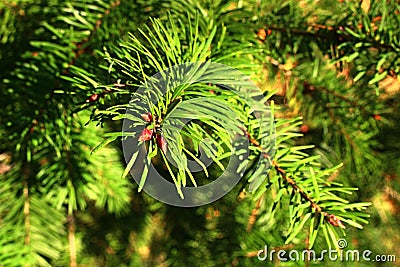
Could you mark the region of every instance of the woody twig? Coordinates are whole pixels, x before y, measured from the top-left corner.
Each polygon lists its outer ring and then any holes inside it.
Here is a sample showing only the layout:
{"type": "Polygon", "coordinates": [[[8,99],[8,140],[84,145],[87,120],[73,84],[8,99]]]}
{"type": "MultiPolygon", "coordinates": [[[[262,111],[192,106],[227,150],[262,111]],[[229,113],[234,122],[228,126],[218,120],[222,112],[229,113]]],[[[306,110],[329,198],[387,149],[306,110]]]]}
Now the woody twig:
{"type": "Polygon", "coordinates": [[[326,221],[333,226],[338,227],[345,229],[344,224],[333,214],[329,213],[325,211],[300,187],[298,185],[294,180],[288,176],[284,169],[280,167],[278,163],[274,159],[273,161],[271,157],[260,144],[260,143],[247,132],[247,130],[243,129],[244,133],[248,138],[249,142],[259,149],[261,151],[263,158],[269,158],[276,171],[283,180],[296,192],[298,192],[303,200],[310,203],[311,208],[317,213],[323,215],[326,221]]]}

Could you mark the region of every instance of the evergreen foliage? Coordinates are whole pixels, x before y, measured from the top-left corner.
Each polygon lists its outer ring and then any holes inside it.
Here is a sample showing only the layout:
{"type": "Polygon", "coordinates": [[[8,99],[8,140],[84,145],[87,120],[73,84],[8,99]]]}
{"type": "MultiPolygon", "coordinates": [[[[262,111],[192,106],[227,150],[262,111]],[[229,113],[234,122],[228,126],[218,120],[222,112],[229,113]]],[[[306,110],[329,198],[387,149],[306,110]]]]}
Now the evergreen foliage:
{"type": "MultiPolygon", "coordinates": [[[[397,254],[398,203],[399,139],[398,75],[400,63],[399,22],[400,4],[395,1],[257,1],[203,0],[183,1],[153,0],[149,1],[73,0],[61,1],[7,0],[0,4],[0,104],[0,266],[248,266],[275,263],[258,261],[257,252],[265,247],[292,249],[338,249],[338,238],[345,238],[354,248],[370,249],[382,254],[397,254]],[[215,84],[195,83],[173,88],[146,109],[165,119],[179,103],[185,102],[199,119],[191,122],[177,135],[167,129],[162,134],[179,169],[170,167],[163,149],[155,139],[148,140],[147,164],[152,163],[174,182],[178,193],[183,186],[202,185],[217,177],[226,166],[226,158],[234,153],[227,133],[220,125],[224,123],[229,129],[241,129],[250,145],[249,160],[240,183],[225,197],[211,204],[195,208],[178,208],[163,204],[141,192],[148,173],[143,171],[139,186],[128,174],[132,166],[137,164],[135,154],[126,164],[123,158],[121,129],[127,108],[132,109],[131,97],[155,74],[175,65],[191,62],[216,62],[232,67],[248,75],[263,91],[258,102],[246,103],[231,91],[215,84]],[[199,145],[209,154],[216,154],[215,164],[199,174],[192,174],[185,164],[187,158],[194,158],[199,145]],[[251,114],[251,109],[263,111],[268,102],[275,129],[271,132],[251,114]],[[189,106],[200,97],[208,97],[203,106],[189,106]],[[239,128],[228,115],[236,116],[245,127],[239,128]],[[209,137],[214,146],[207,146],[199,141],[209,137]],[[389,246],[380,246],[380,237],[389,240],[389,246]],[[271,135],[277,139],[271,147],[271,135]],[[212,108],[210,103],[221,103],[212,108]]],[[[147,112],[133,107],[139,117],[147,112]]],[[[187,114],[188,110],[181,109],[174,116],[187,114]]],[[[299,261],[289,263],[302,266],[310,263],[299,261]]]]}

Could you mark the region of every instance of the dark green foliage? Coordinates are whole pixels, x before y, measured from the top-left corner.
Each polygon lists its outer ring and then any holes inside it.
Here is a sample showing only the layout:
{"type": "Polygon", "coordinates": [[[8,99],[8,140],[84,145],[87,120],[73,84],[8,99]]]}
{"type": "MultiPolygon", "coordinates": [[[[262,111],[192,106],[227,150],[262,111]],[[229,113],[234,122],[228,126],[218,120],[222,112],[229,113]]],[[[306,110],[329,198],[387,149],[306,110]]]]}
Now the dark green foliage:
{"type": "MultiPolygon", "coordinates": [[[[399,112],[397,75],[399,71],[399,4],[393,1],[371,1],[370,7],[355,1],[245,1],[170,1],[164,0],[144,1],[78,0],[58,1],[8,0],[0,3],[0,106],[0,266],[253,266],[274,264],[270,262],[259,263],[257,252],[265,246],[300,250],[337,248],[337,239],[345,237],[354,249],[370,249],[377,253],[395,254],[396,235],[398,201],[399,145],[398,130],[399,112]],[[230,118],[236,116],[245,128],[251,151],[244,177],[230,193],[216,202],[197,208],[178,208],[163,204],[141,192],[147,176],[142,175],[140,186],[128,174],[131,166],[137,163],[133,157],[126,167],[120,143],[122,123],[131,98],[142,84],[153,75],[173,65],[197,61],[223,63],[248,75],[263,89],[262,101],[249,104],[225,88],[211,84],[199,83],[173,88],[155,104],[147,107],[155,114],[168,116],[180,102],[191,103],[200,97],[208,97],[202,105],[188,106],[199,119],[190,122],[178,136],[167,131],[163,133],[180,168],[170,167],[154,139],[147,143],[153,149],[147,159],[175,183],[178,193],[184,185],[204,184],[217,177],[227,164],[225,156],[233,154],[228,133],[217,128],[223,123],[234,129],[238,128],[230,118]],[[218,156],[210,168],[197,175],[192,174],[185,165],[185,158],[193,158],[200,141],[207,137],[213,140],[218,156]],[[266,124],[260,124],[250,112],[251,108],[263,112],[263,101],[269,102],[276,129],[265,133],[266,124]],[[383,248],[377,244],[380,237],[393,243],[383,248]],[[274,145],[269,147],[271,134],[277,139],[274,145]],[[208,108],[214,99],[222,105],[208,108]],[[371,219],[371,228],[360,230],[371,219]],[[269,155],[273,150],[276,156],[272,159],[269,155]],[[209,117],[219,118],[219,124],[209,117]],[[255,164],[260,157],[262,165],[255,164]],[[394,85],[386,86],[389,79],[394,85]]],[[[183,115],[189,110],[179,109],[174,115],[183,115]]],[[[205,151],[212,153],[212,149],[204,145],[205,151]]],[[[291,261],[292,265],[308,265],[291,261]]]]}

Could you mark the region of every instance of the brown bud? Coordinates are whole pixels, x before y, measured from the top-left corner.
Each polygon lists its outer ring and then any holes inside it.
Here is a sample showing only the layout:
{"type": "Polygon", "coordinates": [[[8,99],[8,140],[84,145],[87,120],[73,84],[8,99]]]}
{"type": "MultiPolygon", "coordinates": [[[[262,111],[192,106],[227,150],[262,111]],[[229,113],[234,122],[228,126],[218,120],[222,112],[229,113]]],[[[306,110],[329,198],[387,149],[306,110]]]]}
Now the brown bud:
{"type": "Polygon", "coordinates": [[[138,139],[140,142],[147,141],[151,139],[153,135],[153,130],[151,130],[147,128],[145,128],[142,132],[138,139]]]}
{"type": "Polygon", "coordinates": [[[265,41],[267,36],[267,33],[265,29],[261,28],[259,30],[258,28],[257,35],[258,36],[260,40],[265,41]]]}
{"type": "Polygon", "coordinates": [[[154,119],[153,118],[151,113],[144,113],[146,114],[141,114],[142,119],[146,121],[146,122],[150,122],[154,119]]]}
{"type": "Polygon", "coordinates": [[[94,102],[98,100],[100,96],[97,94],[92,94],[91,96],[86,99],[86,101],[87,103],[94,102]]]}
{"type": "Polygon", "coordinates": [[[341,227],[339,228],[345,229],[345,227],[343,223],[334,215],[333,214],[329,214],[327,217],[328,223],[329,223],[334,226],[337,227],[341,227]]]}

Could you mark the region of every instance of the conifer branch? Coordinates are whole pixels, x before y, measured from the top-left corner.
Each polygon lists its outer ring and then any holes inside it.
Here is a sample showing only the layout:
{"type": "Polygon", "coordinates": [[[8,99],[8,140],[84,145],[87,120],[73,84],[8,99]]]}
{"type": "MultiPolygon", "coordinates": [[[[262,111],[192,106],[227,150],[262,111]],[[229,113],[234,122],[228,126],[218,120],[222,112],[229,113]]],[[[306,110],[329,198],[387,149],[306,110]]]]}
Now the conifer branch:
{"type": "Polygon", "coordinates": [[[76,48],[74,51],[74,56],[70,63],[69,63],[67,68],[63,71],[63,75],[68,74],[69,70],[68,70],[73,64],[74,66],[76,62],[81,55],[91,51],[86,46],[86,44],[90,42],[93,37],[102,23],[102,19],[104,19],[106,15],[110,14],[111,10],[119,6],[121,2],[119,1],[121,0],[117,0],[110,4],[110,5],[109,9],[106,9],[100,18],[96,21],[94,25],[95,25],[94,29],[91,31],[89,36],[79,42],[75,43],[76,48]]]}
{"type": "MultiPolygon", "coordinates": [[[[333,26],[317,24],[306,25],[312,28],[316,31],[304,30],[297,28],[282,27],[273,25],[266,25],[267,32],[277,31],[278,32],[285,33],[289,32],[294,35],[307,36],[313,38],[318,38],[324,40],[335,40],[335,45],[339,45],[346,42],[368,42],[372,43],[374,48],[381,49],[388,51],[397,51],[398,48],[390,44],[387,44],[375,41],[373,38],[369,39],[365,38],[357,38],[352,36],[348,34],[341,34],[336,31],[344,31],[346,27],[342,26],[333,26]],[[325,31],[324,33],[320,32],[321,29],[325,31]]],[[[354,29],[350,27],[351,30],[355,30],[354,29]]]]}
{"type": "MultiPolygon", "coordinates": [[[[5,166],[0,162],[0,266],[60,265],[74,267],[80,262],[95,263],[94,252],[98,252],[94,242],[100,238],[108,244],[102,245],[97,265],[128,265],[134,263],[161,265],[169,261],[181,266],[193,266],[213,251],[224,251],[224,258],[234,258],[231,265],[248,266],[224,247],[244,247],[240,253],[251,265],[250,258],[257,256],[259,243],[276,244],[276,249],[297,247],[307,234],[306,247],[312,247],[322,234],[329,246],[336,245],[337,234],[345,225],[360,228],[368,222],[363,211],[369,203],[349,203],[342,195],[351,194],[357,187],[346,188],[332,180],[339,165],[325,170],[315,165],[331,166],[344,155],[354,160],[354,166],[382,170],[383,165],[365,163],[365,158],[374,160],[372,135],[379,125],[364,115],[386,113],[364,90],[380,86],[376,80],[363,88],[349,78],[356,70],[358,84],[366,85],[371,76],[396,75],[397,66],[390,46],[398,47],[393,6],[381,18],[373,18],[380,12],[376,6],[367,14],[350,17],[351,9],[343,14],[330,10],[319,13],[320,5],[315,13],[305,14],[303,7],[295,2],[272,3],[257,1],[259,8],[245,1],[242,9],[227,1],[208,4],[213,1],[165,1],[135,2],[115,0],[97,1],[68,0],[60,6],[56,0],[40,2],[26,0],[6,3],[8,18],[0,11],[4,26],[0,28],[0,39],[9,51],[15,43],[16,50],[8,56],[0,52],[0,58],[6,68],[1,91],[5,108],[1,111],[8,121],[0,128],[0,134],[8,139],[0,149],[12,153],[13,161],[5,166]],[[296,106],[306,119],[326,130],[322,140],[311,139],[317,148],[312,152],[321,155],[321,159],[308,155],[309,146],[292,145],[293,138],[299,135],[291,130],[301,123],[295,119],[277,119],[277,148],[275,161],[268,153],[257,130],[261,126],[250,117],[247,135],[251,148],[249,157],[267,163],[243,165],[244,176],[255,183],[249,188],[257,200],[241,198],[240,204],[229,195],[212,205],[224,207],[235,216],[214,216],[219,218],[200,220],[186,209],[179,210],[179,216],[168,217],[171,208],[138,194],[133,196],[137,201],[132,201],[132,190],[136,185],[127,179],[118,179],[124,168],[121,151],[113,148],[103,150],[114,136],[102,143],[97,154],[90,155],[89,150],[99,141],[97,128],[81,127],[84,121],[120,119],[124,108],[141,78],[173,65],[192,60],[221,62],[243,72],[275,64],[279,76],[284,73],[286,94],[296,93],[298,97],[277,105],[296,106]],[[350,61],[346,87],[335,71],[323,72],[329,58],[335,58],[339,64],[350,61]],[[259,41],[255,40],[255,20],[261,20],[262,25],[274,25],[258,31],[259,41]],[[282,196],[289,204],[282,213],[275,212],[282,196]],[[190,237],[196,238],[196,245],[202,250],[186,250],[190,237]],[[151,248],[140,257],[135,254],[137,240],[143,248],[151,248]],[[287,221],[289,226],[286,246],[281,246],[284,238],[282,231],[287,221]],[[169,241],[161,248],[152,245],[154,241],[162,240],[166,235],[169,241]],[[27,11],[23,21],[16,21],[13,15],[27,11]],[[263,13],[264,5],[273,5],[273,12],[263,13]],[[138,38],[128,40],[123,36],[130,31],[138,38]],[[160,230],[153,236],[147,234],[149,227],[160,230]],[[141,205],[141,210],[130,209],[130,202],[141,205]],[[105,47],[106,58],[100,58],[100,47],[105,47]],[[126,226],[126,220],[134,217],[135,224],[126,226]],[[118,46],[118,37],[129,46],[118,46]],[[212,231],[212,235],[199,233],[205,229],[212,231]],[[348,113],[348,106],[355,107],[356,112],[348,113]],[[177,235],[167,235],[175,226],[177,235]],[[122,220],[113,215],[128,214],[122,220]],[[304,225],[310,226],[309,231],[304,231],[304,225]],[[89,119],[91,105],[95,107],[89,119]],[[157,219],[148,223],[149,216],[157,219]],[[117,62],[108,61],[116,56],[117,62]],[[168,220],[165,228],[162,219],[168,220]],[[365,17],[366,23],[358,25],[365,17]],[[331,142],[333,135],[338,142],[331,142]],[[77,252],[77,244],[83,245],[77,252]],[[108,229],[111,224],[116,231],[108,229]],[[386,58],[385,50],[390,49],[386,58]]],[[[197,144],[205,135],[220,145],[229,140],[220,130],[213,135],[189,127],[180,144],[197,144]]],[[[193,96],[186,91],[182,101],[211,93],[223,101],[224,88],[218,88],[212,93],[208,87],[196,87],[193,96]]],[[[173,98],[157,113],[160,119],[171,113],[173,98]]],[[[161,134],[152,134],[154,148],[162,147],[161,134]]],[[[117,131],[118,123],[111,122],[100,132],[117,131]]],[[[213,266],[223,263],[212,258],[203,264],[213,266]]],[[[238,108],[238,114],[246,122],[249,115],[238,108]]],[[[169,142],[168,152],[180,155],[173,147],[169,142]]],[[[371,178],[363,171],[356,174],[363,178],[371,178]]],[[[366,187],[359,197],[369,197],[366,187]]],[[[342,176],[353,165],[346,164],[342,176]]],[[[236,109],[236,103],[230,99],[228,104],[236,109]]],[[[223,164],[217,157],[214,163],[223,164]]],[[[210,175],[218,173],[210,168],[210,175]]],[[[224,115],[229,122],[232,116],[224,115]]],[[[200,206],[195,212],[203,212],[200,206]]]]}
{"type": "Polygon", "coordinates": [[[243,129],[245,134],[248,138],[249,142],[259,149],[261,152],[263,157],[269,159],[276,171],[285,182],[290,185],[295,192],[299,193],[301,197],[304,201],[309,202],[311,207],[315,212],[320,214],[324,216],[325,220],[331,225],[345,229],[345,227],[341,221],[333,214],[331,214],[323,210],[320,205],[319,205],[300,187],[297,184],[294,180],[288,176],[285,170],[281,167],[279,165],[276,161],[271,159],[271,157],[260,144],[256,139],[252,137],[248,131],[243,129]]]}
{"type": "Polygon", "coordinates": [[[367,116],[371,116],[375,115],[366,110],[365,106],[361,105],[360,106],[356,100],[352,100],[348,97],[341,94],[328,89],[328,88],[320,86],[315,86],[310,83],[304,80],[303,84],[304,88],[305,88],[306,92],[310,92],[310,95],[315,90],[340,99],[348,103],[353,107],[359,108],[362,113],[367,116]]]}

